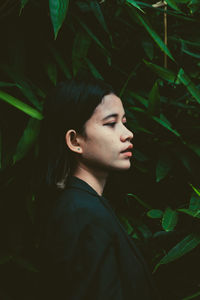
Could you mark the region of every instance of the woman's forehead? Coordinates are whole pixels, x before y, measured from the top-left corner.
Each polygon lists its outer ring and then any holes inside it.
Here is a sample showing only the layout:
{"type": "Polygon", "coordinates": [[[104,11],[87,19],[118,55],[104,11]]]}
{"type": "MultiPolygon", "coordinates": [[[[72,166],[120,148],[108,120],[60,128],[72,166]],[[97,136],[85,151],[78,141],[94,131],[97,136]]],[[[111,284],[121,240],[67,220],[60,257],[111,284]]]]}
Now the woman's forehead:
{"type": "Polygon", "coordinates": [[[115,114],[122,116],[125,114],[122,102],[120,98],[113,94],[109,94],[109,95],[104,96],[101,103],[97,106],[94,112],[94,115],[98,118],[104,118],[108,115],[115,114]]]}

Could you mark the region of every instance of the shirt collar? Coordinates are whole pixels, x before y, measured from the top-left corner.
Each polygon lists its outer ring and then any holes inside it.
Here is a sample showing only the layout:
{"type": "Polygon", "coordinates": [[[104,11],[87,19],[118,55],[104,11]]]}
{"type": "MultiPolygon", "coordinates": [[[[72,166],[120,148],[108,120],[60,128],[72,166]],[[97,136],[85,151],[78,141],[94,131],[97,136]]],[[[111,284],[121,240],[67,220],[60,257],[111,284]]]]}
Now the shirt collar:
{"type": "Polygon", "coordinates": [[[74,176],[70,176],[67,181],[67,184],[66,188],[68,188],[72,187],[80,189],[88,192],[89,193],[99,197],[101,197],[88,183],[79,178],[74,176]]]}

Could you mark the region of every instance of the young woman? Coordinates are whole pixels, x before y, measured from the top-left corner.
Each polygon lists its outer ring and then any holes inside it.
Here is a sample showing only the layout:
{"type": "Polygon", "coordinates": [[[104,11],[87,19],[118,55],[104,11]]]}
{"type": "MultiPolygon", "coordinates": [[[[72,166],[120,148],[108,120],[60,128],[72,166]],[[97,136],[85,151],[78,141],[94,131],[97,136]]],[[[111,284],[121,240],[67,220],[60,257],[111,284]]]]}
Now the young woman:
{"type": "Polygon", "coordinates": [[[42,140],[44,153],[43,160],[47,170],[46,181],[53,200],[46,224],[41,243],[41,247],[43,270],[43,282],[44,289],[43,299],[90,300],[153,300],[157,299],[150,274],[140,253],[137,249],[132,239],[128,236],[115,215],[107,200],[102,196],[108,175],[112,171],[124,171],[130,169],[130,158],[132,154],[132,145],[133,134],[126,126],[126,118],[124,108],[120,99],[110,86],[101,81],[96,80],[84,81],[72,80],[67,82],[60,83],[50,97],[46,99],[42,132],[42,140]],[[59,190],[58,194],[53,194],[53,186],[59,190]]]}

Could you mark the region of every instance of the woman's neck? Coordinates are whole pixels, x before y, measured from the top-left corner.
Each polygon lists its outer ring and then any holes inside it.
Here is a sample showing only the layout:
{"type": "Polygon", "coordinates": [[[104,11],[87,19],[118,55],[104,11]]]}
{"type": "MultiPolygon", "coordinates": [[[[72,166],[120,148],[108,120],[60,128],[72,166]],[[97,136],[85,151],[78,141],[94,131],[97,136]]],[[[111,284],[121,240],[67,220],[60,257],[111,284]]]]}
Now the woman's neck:
{"type": "Polygon", "coordinates": [[[84,165],[79,165],[72,175],[81,179],[87,183],[101,196],[103,193],[103,192],[106,182],[108,174],[104,172],[101,172],[89,169],[84,165]]]}

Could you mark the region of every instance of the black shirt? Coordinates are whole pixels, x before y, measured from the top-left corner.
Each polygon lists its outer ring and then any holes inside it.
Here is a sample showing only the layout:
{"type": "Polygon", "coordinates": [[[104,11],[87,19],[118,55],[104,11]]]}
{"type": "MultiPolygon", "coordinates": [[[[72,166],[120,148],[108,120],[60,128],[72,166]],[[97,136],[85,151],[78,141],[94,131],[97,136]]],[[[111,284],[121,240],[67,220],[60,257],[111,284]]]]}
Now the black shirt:
{"type": "Polygon", "coordinates": [[[49,218],[48,224],[42,244],[42,248],[43,274],[42,279],[43,293],[42,297],[45,299],[68,300],[152,300],[158,299],[152,281],[151,276],[141,255],[133,241],[128,235],[120,223],[114,212],[105,198],[98,195],[96,191],[84,181],[76,177],[72,176],[68,181],[67,187],[55,201],[54,207],[49,218]]]}

